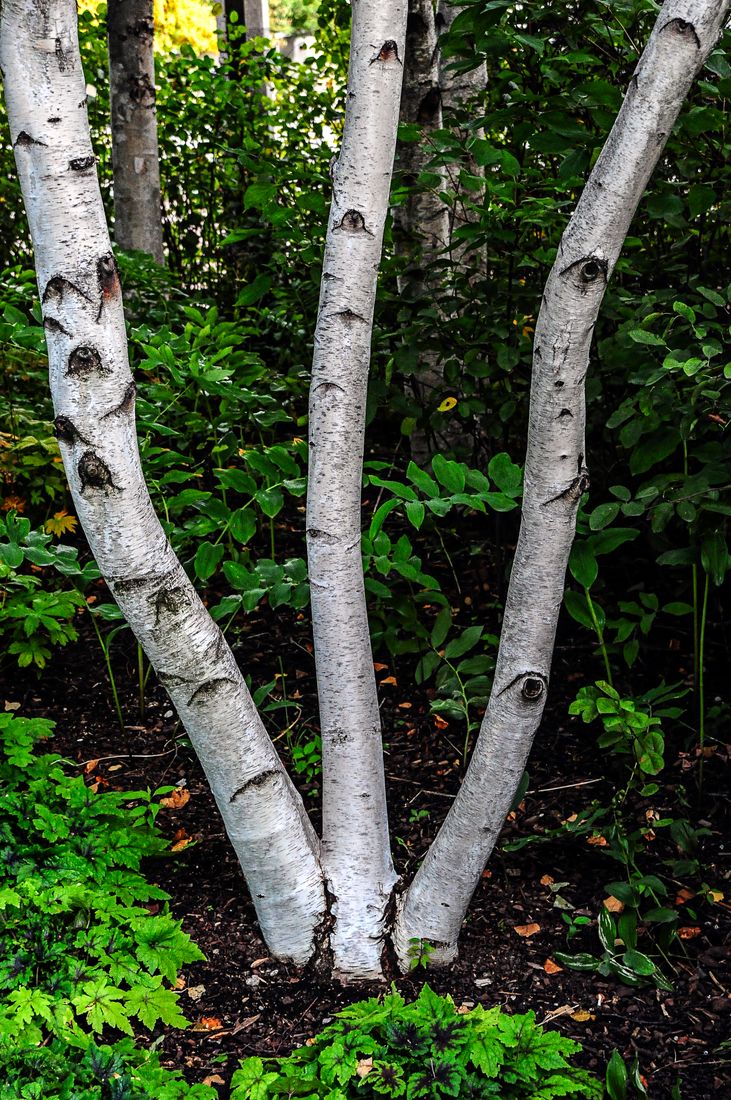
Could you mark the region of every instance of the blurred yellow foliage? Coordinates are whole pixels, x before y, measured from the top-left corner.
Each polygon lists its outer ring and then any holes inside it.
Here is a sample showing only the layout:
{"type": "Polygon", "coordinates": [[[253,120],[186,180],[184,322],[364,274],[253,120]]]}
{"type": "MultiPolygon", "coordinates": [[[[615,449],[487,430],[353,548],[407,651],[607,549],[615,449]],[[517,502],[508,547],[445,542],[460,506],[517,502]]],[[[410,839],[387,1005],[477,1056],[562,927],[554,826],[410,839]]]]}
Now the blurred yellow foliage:
{"type": "MultiPolygon", "coordinates": [[[[198,54],[217,54],[216,21],[213,4],[208,0],[154,0],[155,48],[157,52],[168,53],[178,49],[185,44],[190,45],[198,54]]],[[[80,10],[94,10],[100,6],[101,0],[78,0],[80,10]]]]}

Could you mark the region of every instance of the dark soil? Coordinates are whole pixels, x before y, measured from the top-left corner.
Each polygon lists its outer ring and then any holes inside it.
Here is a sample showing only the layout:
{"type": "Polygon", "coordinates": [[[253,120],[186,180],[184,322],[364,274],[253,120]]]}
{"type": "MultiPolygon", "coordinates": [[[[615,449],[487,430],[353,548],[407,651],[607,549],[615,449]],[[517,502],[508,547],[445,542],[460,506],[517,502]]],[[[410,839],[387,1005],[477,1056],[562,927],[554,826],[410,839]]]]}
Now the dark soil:
{"type": "MultiPolygon", "coordinates": [[[[583,1043],[583,1063],[601,1074],[614,1047],[628,1060],[637,1054],[650,1097],[668,1097],[678,1081],[683,1100],[731,1096],[731,1061],[719,1044],[728,1039],[731,1008],[731,891],[724,842],[724,769],[729,753],[717,745],[705,761],[703,806],[681,806],[681,792],[697,790],[697,755],[678,752],[652,805],[659,811],[707,823],[712,834],[703,842],[701,878],[673,882],[683,927],[691,930],[664,968],[674,984],[672,993],[622,985],[616,979],[545,966],[557,950],[600,952],[595,919],[609,882],[623,877],[623,868],[585,838],[564,837],[494,856],[473,902],[464,930],[459,961],[447,971],[416,971],[406,978],[389,975],[406,997],[415,995],[424,979],[460,1004],[498,1004],[515,1011],[535,1010],[538,1019],[583,1043]],[[557,893],[575,908],[566,911],[593,919],[566,947],[567,926],[555,902],[557,893]],[[726,896],[712,906],[696,896],[702,881],[726,896]],[[515,930],[533,924],[540,928],[528,937],[515,930]]],[[[113,663],[128,726],[122,739],[113,708],[102,656],[90,630],[84,629],[80,644],[58,654],[41,678],[11,672],[2,688],[6,700],[21,704],[20,714],[52,717],[58,725],[51,747],[85,770],[89,781],[123,790],[177,783],[191,794],[180,811],[162,810],[158,820],[166,833],[189,846],[147,867],[149,876],[172,894],[172,908],[209,960],[185,968],[180,1003],[194,1026],[165,1034],[160,1051],[168,1065],[182,1067],[191,1082],[216,1077],[227,1083],[241,1055],[285,1053],[314,1034],[341,1005],[375,992],[373,987],[344,988],[269,959],[247,892],[200,769],[163,691],[150,679],[142,717],[137,703],[136,656],[128,634],[114,644],[113,663]]],[[[381,691],[395,857],[403,874],[412,873],[444,815],[460,780],[463,731],[456,723],[437,730],[425,692],[414,688],[409,666],[387,667],[385,657],[378,673],[381,680],[396,676],[381,691]]],[[[623,763],[598,752],[593,731],[566,716],[573,678],[585,683],[599,674],[590,651],[558,646],[550,706],[531,759],[529,791],[505,828],[504,841],[553,828],[595,800],[607,802],[622,774],[623,763]],[[570,671],[580,662],[580,678],[570,671]]],[[[300,707],[297,737],[306,741],[317,727],[313,669],[306,621],[287,610],[250,615],[237,652],[256,685],[280,673],[279,654],[297,654],[285,686],[292,707],[272,713],[270,726],[285,727],[300,707]]],[[[666,830],[659,830],[642,869],[652,872],[663,858],[678,857],[666,830]]],[[[317,817],[316,783],[308,784],[303,792],[317,817]]],[[[655,955],[647,931],[637,946],[655,955]]],[[[277,744],[288,757],[287,736],[277,744]]]]}

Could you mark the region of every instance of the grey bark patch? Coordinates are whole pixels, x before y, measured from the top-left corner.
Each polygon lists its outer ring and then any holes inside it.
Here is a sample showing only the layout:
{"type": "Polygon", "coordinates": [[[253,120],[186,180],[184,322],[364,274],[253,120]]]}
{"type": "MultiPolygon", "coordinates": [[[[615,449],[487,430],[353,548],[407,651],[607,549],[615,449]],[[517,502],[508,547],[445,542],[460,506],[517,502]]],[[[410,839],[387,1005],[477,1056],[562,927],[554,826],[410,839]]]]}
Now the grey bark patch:
{"type": "Polygon", "coordinates": [[[277,769],[269,769],[260,773],[237,788],[229,798],[229,804],[233,803],[237,798],[248,790],[262,786],[271,780],[280,776],[281,772],[277,769]]]}
{"type": "Polygon", "coordinates": [[[58,415],[54,421],[54,431],[58,440],[68,445],[73,445],[78,442],[88,443],[88,441],[83,437],[69,417],[58,415]]]}
{"type": "Polygon", "coordinates": [[[369,66],[378,61],[387,63],[392,62],[402,63],[399,57],[398,45],[395,40],[389,39],[384,42],[374,57],[369,62],[369,66]]]}
{"type": "Polygon", "coordinates": [[[87,377],[94,373],[107,374],[111,373],[110,369],[103,365],[100,354],[95,347],[88,345],[80,345],[71,352],[68,362],[67,371],[68,376],[87,377]]]}
{"type": "Polygon", "coordinates": [[[671,29],[684,38],[692,38],[697,49],[701,50],[701,43],[694,25],[690,22],[679,18],[675,18],[666,23],[661,29],[661,33],[671,29]]]}
{"type": "Polygon", "coordinates": [[[164,612],[173,616],[188,606],[189,602],[187,590],[181,586],[172,586],[168,588],[163,587],[151,597],[150,601],[154,608],[156,625],[158,625],[164,612]]]}
{"type": "Polygon", "coordinates": [[[77,468],[82,492],[89,488],[99,490],[118,489],[113,481],[110,469],[102,459],[92,450],[86,450],[80,459],[77,468]]]}
{"type": "Polygon", "coordinates": [[[43,323],[44,328],[46,332],[70,337],[71,333],[65,328],[63,324],[53,317],[45,317],[43,323]]]}
{"type": "Polygon", "coordinates": [[[74,69],[74,58],[73,53],[69,44],[65,46],[61,37],[56,37],[54,51],[58,66],[60,72],[64,72],[68,69],[74,69]]]}
{"type": "Polygon", "coordinates": [[[234,680],[230,677],[216,677],[204,682],[192,693],[187,702],[188,706],[207,702],[222,686],[234,684],[234,680]]]}
{"type": "Polygon", "coordinates": [[[69,169],[76,172],[82,172],[90,169],[94,167],[96,163],[96,157],[93,155],[75,158],[69,161],[69,169]]]}
{"type": "Polygon", "coordinates": [[[113,300],[121,294],[121,287],[117,264],[111,252],[102,256],[97,262],[96,268],[98,284],[100,291],[100,300],[99,309],[96,320],[100,323],[105,303],[113,300]]]}
{"type": "Polygon", "coordinates": [[[358,210],[350,209],[345,212],[339,224],[333,227],[334,229],[356,234],[357,233],[363,233],[373,237],[373,233],[367,229],[363,215],[358,210]]]}
{"type": "Polygon", "coordinates": [[[307,537],[318,540],[328,545],[335,545],[340,541],[338,536],[317,528],[308,528],[306,532],[307,537]]]}
{"type": "Polygon", "coordinates": [[[366,319],[359,314],[349,309],[345,309],[330,315],[339,318],[349,324],[352,324],[357,322],[367,324],[366,319]]]}
{"type": "Polygon", "coordinates": [[[65,295],[73,293],[79,296],[89,303],[92,299],[75,283],[60,275],[52,276],[47,283],[42,295],[42,303],[46,303],[51,300],[58,300],[62,305],[65,295]]]}
{"type": "Polygon", "coordinates": [[[547,689],[548,684],[547,677],[541,672],[533,670],[527,670],[519,673],[504,687],[496,695],[501,696],[519,684],[521,684],[521,694],[526,701],[533,702],[541,698],[547,689]]]}
{"type": "Polygon", "coordinates": [[[124,394],[120,403],[103,415],[102,420],[112,416],[129,411],[133,406],[136,393],[136,384],[133,379],[126,387],[124,394]]]}
{"type": "Polygon", "coordinates": [[[47,143],[37,139],[35,139],[25,131],[21,131],[18,135],[13,144],[14,147],[29,147],[34,145],[47,146],[47,143]]]}

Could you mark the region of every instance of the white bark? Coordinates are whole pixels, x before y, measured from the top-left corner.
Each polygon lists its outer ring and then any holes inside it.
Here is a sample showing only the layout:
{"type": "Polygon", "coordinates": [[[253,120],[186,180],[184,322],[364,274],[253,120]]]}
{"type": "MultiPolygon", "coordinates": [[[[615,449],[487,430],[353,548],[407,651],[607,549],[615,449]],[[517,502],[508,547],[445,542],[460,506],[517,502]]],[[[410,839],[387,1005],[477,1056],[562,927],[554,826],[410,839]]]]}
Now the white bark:
{"type": "Polygon", "coordinates": [[[114,201],[115,214],[114,235],[119,248],[147,252],[159,263],[163,263],[160,181],[153,46],[153,0],[108,0],[107,11],[114,201]]]}
{"type": "Polygon", "coordinates": [[[306,527],[323,754],[323,861],[334,903],[335,924],[331,936],[335,972],[352,977],[379,977],[386,908],[395,879],[389,844],[379,711],[370,643],[362,568],[360,503],[366,398],[375,295],[396,139],[406,19],[406,0],[354,0],[345,130],[341,152],[332,169],[333,195],[325,252],[310,396],[310,464],[306,527]]]}
{"type": "Polygon", "coordinates": [[[122,299],[98,185],[86,113],[85,86],[78,49],[75,0],[4,0],[0,25],[0,52],[12,141],[32,236],[47,339],[56,429],[77,512],[102,573],[173,700],[202,763],[248,883],[264,935],[273,954],[303,963],[310,957],[326,906],[317,843],[303,808],[260,721],[241,674],[219,628],[211,620],[165,538],[150,501],[140,466],[134,422],[134,387],[128,363],[122,299]]]}
{"type": "Polygon", "coordinates": [[[579,501],[588,484],[584,437],[584,387],[593,329],[607,284],[637,206],[695,76],[720,34],[731,0],[666,0],[613,128],[563,237],[545,289],[536,330],[522,522],[509,588],[494,683],[481,731],[465,780],[445,822],[401,904],[393,937],[402,965],[407,966],[409,939],[427,940],[435,948],[431,961],[444,964],[454,958],[463,917],[517,788],[545,703],[557,622],[579,501]]]}

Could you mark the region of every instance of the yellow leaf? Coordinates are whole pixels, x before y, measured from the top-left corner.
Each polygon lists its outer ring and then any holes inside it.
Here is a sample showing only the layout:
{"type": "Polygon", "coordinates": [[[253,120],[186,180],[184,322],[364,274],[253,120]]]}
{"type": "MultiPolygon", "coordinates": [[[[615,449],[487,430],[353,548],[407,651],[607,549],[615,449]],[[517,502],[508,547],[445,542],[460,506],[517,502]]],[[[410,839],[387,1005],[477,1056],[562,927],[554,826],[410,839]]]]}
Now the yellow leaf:
{"type": "Polygon", "coordinates": [[[78,521],[75,516],[69,515],[67,511],[64,509],[55,513],[53,517],[47,520],[44,525],[44,530],[49,534],[59,537],[67,533],[73,532],[78,525],[78,521]]]}
{"type": "Polygon", "coordinates": [[[443,399],[439,405],[437,411],[442,412],[447,412],[454,408],[457,404],[457,399],[452,396],[443,399]]]}
{"type": "Polygon", "coordinates": [[[577,1022],[585,1022],[596,1019],[595,1015],[584,1009],[580,1009],[570,1014],[572,1019],[577,1022]]]}

